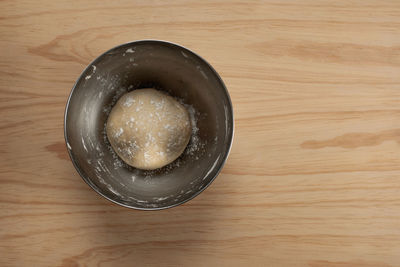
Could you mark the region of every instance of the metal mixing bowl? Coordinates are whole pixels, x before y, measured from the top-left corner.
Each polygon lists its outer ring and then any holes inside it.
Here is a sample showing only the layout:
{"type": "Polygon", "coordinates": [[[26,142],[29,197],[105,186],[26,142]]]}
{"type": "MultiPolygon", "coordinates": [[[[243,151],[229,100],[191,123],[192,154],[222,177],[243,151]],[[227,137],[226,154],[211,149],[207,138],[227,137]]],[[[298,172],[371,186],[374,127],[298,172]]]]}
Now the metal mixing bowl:
{"type": "Polygon", "coordinates": [[[124,44],[111,49],[98,57],[85,69],[73,87],[66,106],[64,126],[66,144],[73,164],[86,183],[101,195],[111,201],[126,207],[147,210],[163,209],[179,205],[193,198],[205,189],[215,178],[222,168],[228,156],[233,138],[233,128],[234,124],[232,106],[228,92],[222,80],[215,70],[203,59],[188,49],[169,42],[150,40],[145,40],[124,44]],[[152,87],[166,92],[194,108],[197,128],[185,152],[174,162],[160,169],[148,171],[133,168],[121,161],[112,150],[105,134],[105,123],[112,107],[123,93],[140,88],[152,87]]]}

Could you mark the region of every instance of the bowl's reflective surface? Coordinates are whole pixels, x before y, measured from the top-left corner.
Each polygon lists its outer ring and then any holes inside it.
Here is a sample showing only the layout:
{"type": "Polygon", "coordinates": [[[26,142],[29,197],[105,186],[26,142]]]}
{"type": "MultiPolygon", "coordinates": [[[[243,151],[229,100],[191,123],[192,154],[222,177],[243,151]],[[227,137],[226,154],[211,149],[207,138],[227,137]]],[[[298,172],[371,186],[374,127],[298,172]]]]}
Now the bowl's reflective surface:
{"type": "Polygon", "coordinates": [[[86,182],[96,191],[108,199],[123,206],[140,209],[161,209],[178,205],[192,198],[206,188],[219,173],[229,153],[233,137],[233,117],[231,101],[222,80],[209,64],[189,50],[178,45],[166,42],[149,40],[133,42],[116,47],[106,52],[91,63],[82,74],[74,86],[67,104],[65,116],[65,136],[69,152],[75,167],[86,182]],[[192,140],[187,149],[177,161],[160,169],[152,171],[145,171],[133,168],[123,163],[115,156],[104,134],[104,126],[111,108],[121,94],[138,88],[153,87],[164,91],[190,105],[197,111],[198,140],[192,140]],[[197,142],[201,144],[196,150],[193,144],[197,142]]]}

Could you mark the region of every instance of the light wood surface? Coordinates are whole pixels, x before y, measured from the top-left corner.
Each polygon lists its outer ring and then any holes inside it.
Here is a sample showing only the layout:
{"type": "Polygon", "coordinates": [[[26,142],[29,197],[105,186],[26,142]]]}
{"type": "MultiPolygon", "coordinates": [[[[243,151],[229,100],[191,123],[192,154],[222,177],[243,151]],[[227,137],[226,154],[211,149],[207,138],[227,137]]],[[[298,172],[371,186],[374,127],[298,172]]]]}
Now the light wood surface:
{"type": "Polygon", "coordinates": [[[103,1],[37,1],[1,0],[0,9],[0,266],[300,266],[321,267],[380,266],[387,267],[400,266],[400,1],[103,1]],[[208,189],[193,200],[179,207],[158,212],[142,212],[119,207],[98,196],[80,178],[68,158],[63,137],[63,112],[70,89],[85,66],[99,54],[116,45],[137,39],[160,39],[179,43],[197,52],[212,64],[224,79],[233,100],[236,128],[232,152],[222,173],[208,189]]]}

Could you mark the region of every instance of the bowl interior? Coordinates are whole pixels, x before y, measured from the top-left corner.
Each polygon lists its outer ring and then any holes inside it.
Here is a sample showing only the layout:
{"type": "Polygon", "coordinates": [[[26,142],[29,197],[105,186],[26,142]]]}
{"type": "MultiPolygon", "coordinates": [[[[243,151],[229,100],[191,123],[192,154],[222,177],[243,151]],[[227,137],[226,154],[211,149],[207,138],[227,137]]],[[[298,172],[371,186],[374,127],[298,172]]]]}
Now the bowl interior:
{"type": "Polygon", "coordinates": [[[222,80],[209,64],[189,50],[174,44],[160,41],[138,41],[119,46],[108,51],[91,63],[82,74],[73,88],[67,105],[65,119],[65,135],[68,149],[72,160],[76,168],[86,182],[101,195],[119,204],[129,207],[141,209],[159,209],[174,206],[191,199],[205,188],[216,176],[226,160],[231,145],[233,132],[233,117],[230,99],[222,80]],[[192,112],[196,125],[189,144],[184,153],[174,162],[160,169],[148,171],[133,168],[124,163],[113,151],[105,134],[105,123],[112,107],[121,95],[130,90],[151,87],[164,91],[185,103],[192,112]]]}

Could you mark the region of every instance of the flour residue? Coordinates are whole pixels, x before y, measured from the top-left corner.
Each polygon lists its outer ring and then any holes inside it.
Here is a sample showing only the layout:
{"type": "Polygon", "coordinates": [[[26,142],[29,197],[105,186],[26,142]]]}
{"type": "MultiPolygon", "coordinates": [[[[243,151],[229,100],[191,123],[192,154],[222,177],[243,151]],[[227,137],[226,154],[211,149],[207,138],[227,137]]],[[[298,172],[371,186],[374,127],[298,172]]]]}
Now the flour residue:
{"type": "Polygon", "coordinates": [[[188,55],[182,51],[181,52],[182,56],[186,58],[188,58],[188,55]]]}
{"type": "Polygon", "coordinates": [[[200,155],[204,154],[206,142],[201,140],[199,136],[199,129],[197,126],[197,121],[200,114],[195,109],[192,105],[188,105],[183,103],[183,104],[186,108],[188,111],[192,128],[192,132],[190,142],[185,152],[187,154],[191,156],[195,156],[195,159],[198,160],[200,155]]]}
{"type": "Polygon", "coordinates": [[[85,144],[85,142],[83,138],[83,136],[81,139],[83,147],[86,152],[88,152],[88,150],[85,144]]]}
{"type": "Polygon", "coordinates": [[[208,77],[205,73],[200,66],[196,66],[197,69],[206,80],[208,80],[208,77]]]}
{"type": "Polygon", "coordinates": [[[85,79],[87,80],[91,78],[93,74],[94,75],[95,74],[97,67],[94,65],[92,65],[92,69],[93,67],[92,72],[91,74],[86,76],[85,79]]]}

